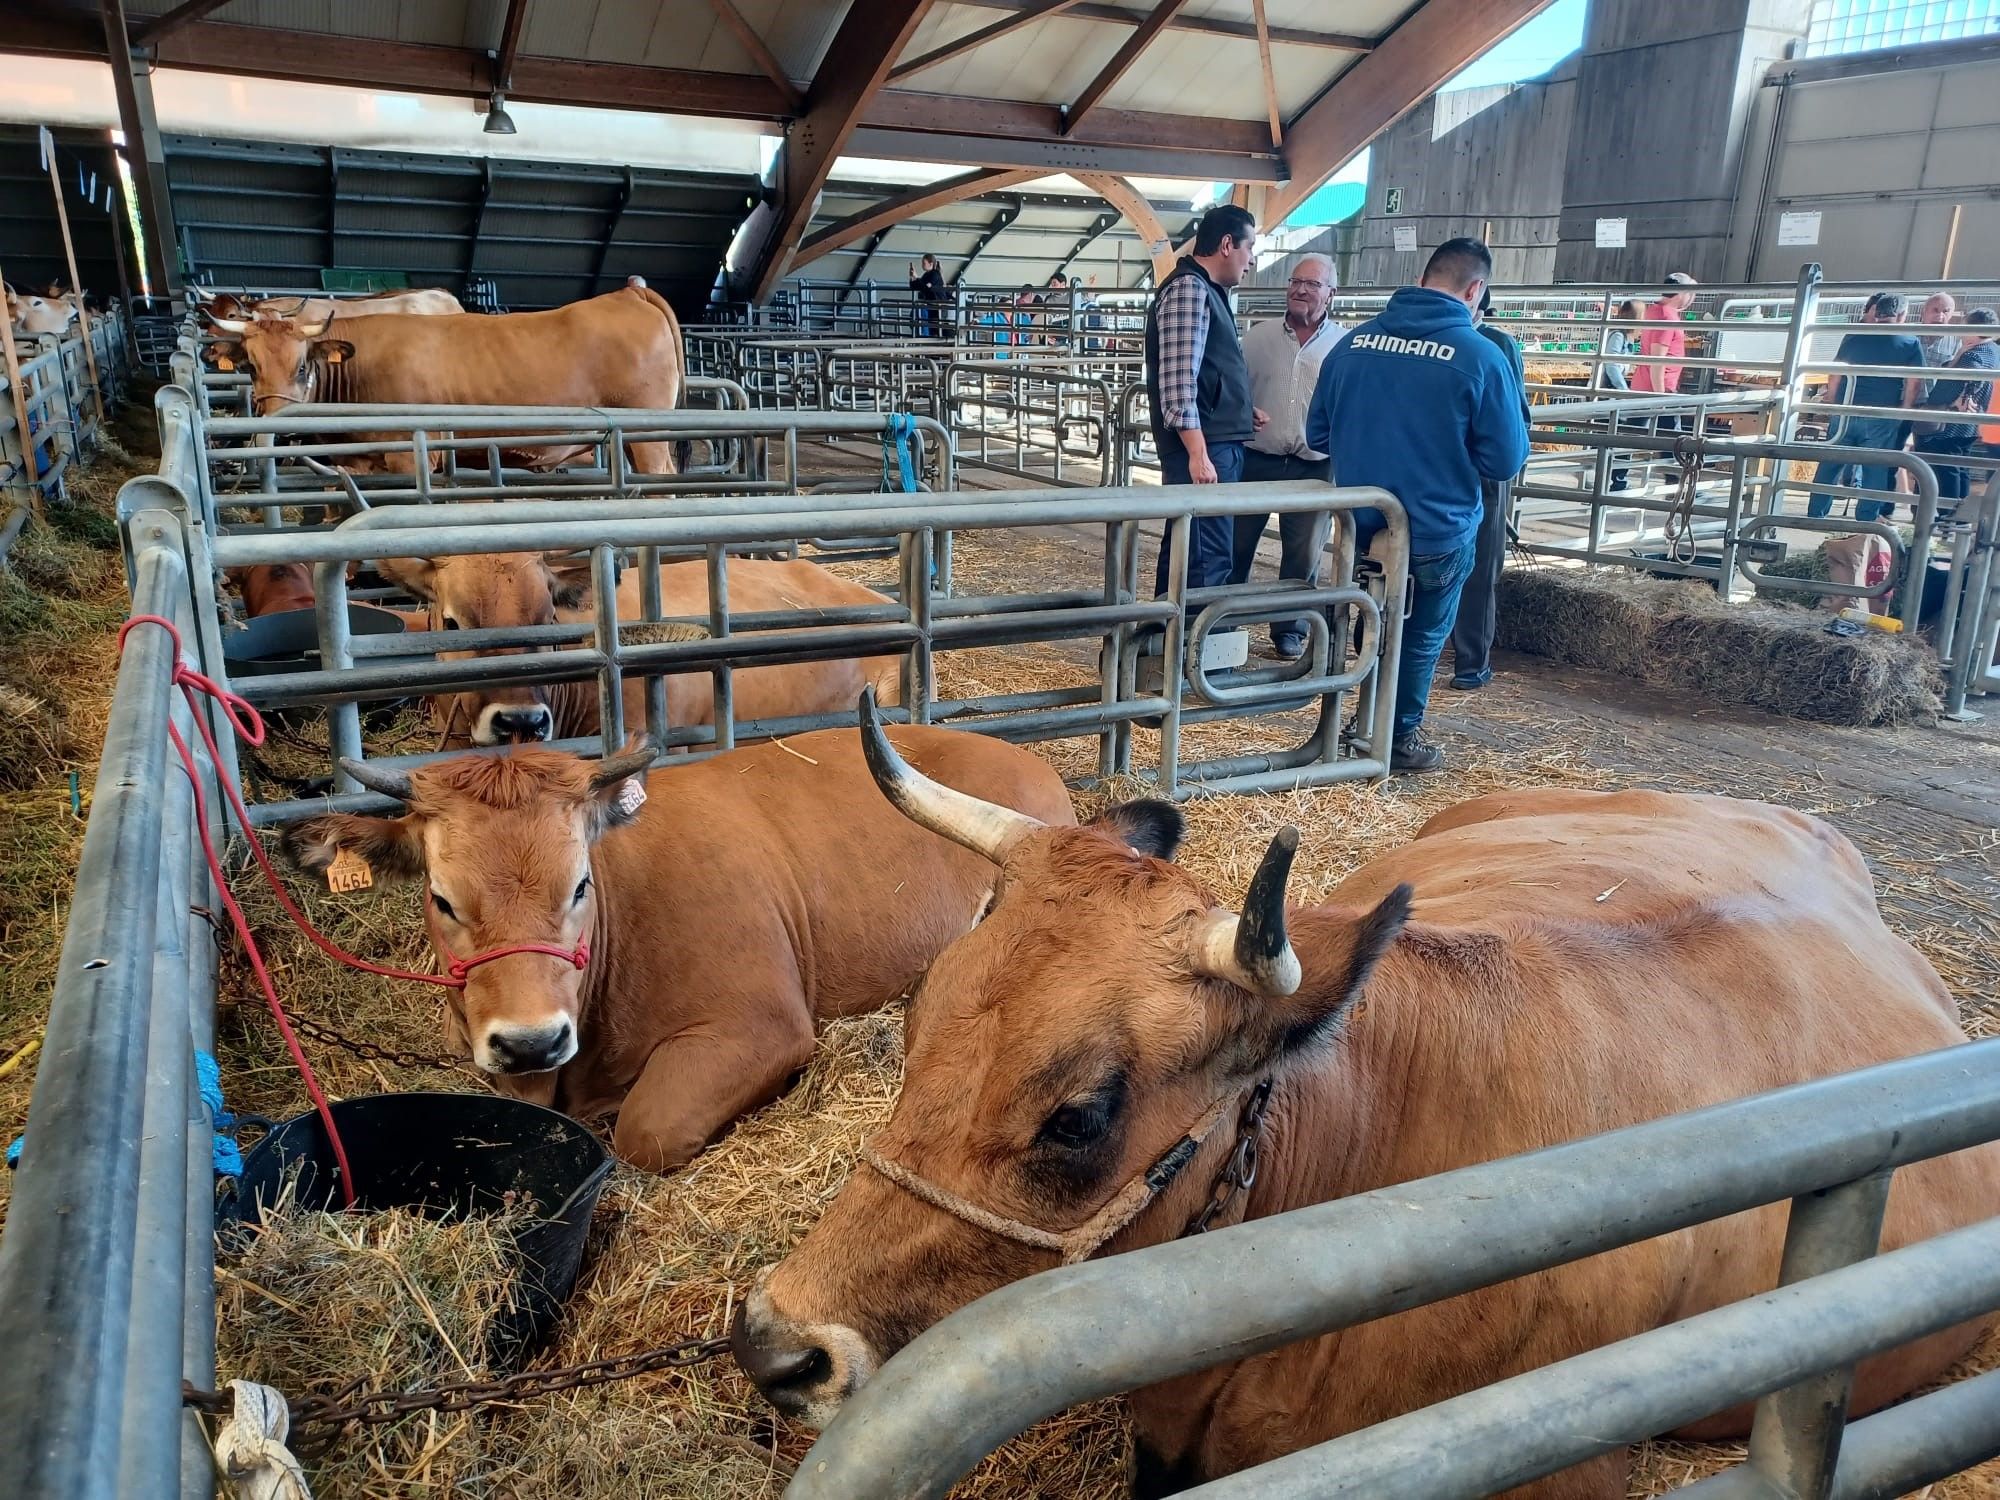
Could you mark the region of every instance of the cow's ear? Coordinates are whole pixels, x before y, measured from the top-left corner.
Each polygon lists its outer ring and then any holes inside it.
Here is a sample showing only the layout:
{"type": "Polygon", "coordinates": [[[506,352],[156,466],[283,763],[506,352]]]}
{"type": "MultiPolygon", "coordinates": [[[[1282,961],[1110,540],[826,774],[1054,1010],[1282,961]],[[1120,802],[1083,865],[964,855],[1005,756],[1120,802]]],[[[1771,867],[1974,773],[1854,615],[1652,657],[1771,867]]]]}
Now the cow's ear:
{"type": "Polygon", "coordinates": [[[321,339],[314,344],[313,349],[316,357],[331,365],[341,363],[355,353],[355,347],[351,342],[343,340],[321,339]]]}
{"type": "Polygon", "coordinates": [[[1337,1037],[1355,1012],[1379,963],[1407,925],[1412,896],[1411,886],[1399,885],[1368,912],[1343,923],[1333,944],[1315,949],[1315,970],[1295,992],[1283,995],[1253,995],[1235,987],[1225,993],[1234,1013],[1218,1030],[1233,1035],[1234,1045],[1224,1049],[1230,1072],[1241,1077],[1266,1072],[1291,1056],[1323,1045],[1337,1037]]]}
{"type": "Polygon", "coordinates": [[[580,608],[589,602],[593,591],[592,563],[588,554],[579,555],[568,553],[545,555],[544,564],[550,580],[552,602],[559,608],[580,608]]]}
{"type": "Polygon", "coordinates": [[[1112,806],[1089,821],[1089,826],[1106,828],[1139,853],[1171,861],[1185,835],[1185,821],[1179,810],[1170,803],[1154,799],[1144,799],[1112,806]]]}
{"type": "Polygon", "coordinates": [[[590,780],[591,812],[589,836],[593,841],[611,828],[627,826],[635,822],[646,799],[644,783],[647,772],[657,757],[657,749],[648,736],[635,736],[618,755],[606,758],[593,767],[590,780]]]}
{"type": "Polygon", "coordinates": [[[333,813],[308,818],[286,828],[280,843],[286,855],[299,868],[317,874],[325,872],[343,850],[364,860],[373,876],[390,880],[414,879],[424,871],[423,851],[415,817],[389,818],[333,813]]]}
{"type": "Polygon", "coordinates": [[[435,601],[435,584],[438,568],[434,560],[423,558],[398,558],[384,557],[376,560],[376,569],[381,575],[426,603],[435,601]]]}

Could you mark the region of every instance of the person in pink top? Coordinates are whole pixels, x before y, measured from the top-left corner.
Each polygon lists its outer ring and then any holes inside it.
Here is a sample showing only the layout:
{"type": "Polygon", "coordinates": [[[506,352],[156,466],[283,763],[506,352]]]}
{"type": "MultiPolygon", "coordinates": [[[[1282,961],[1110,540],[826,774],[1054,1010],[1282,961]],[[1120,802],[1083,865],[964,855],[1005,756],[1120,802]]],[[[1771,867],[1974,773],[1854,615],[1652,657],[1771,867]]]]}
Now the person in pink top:
{"type": "MultiPolygon", "coordinates": [[[[1639,336],[1639,352],[1645,356],[1668,357],[1685,356],[1686,336],[1681,324],[1682,315],[1694,300],[1694,278],[1683,272],[1674,272],[1668,278],[1669,284],[1677,289],[1641,306],[1641,317],[1661,322],[1664,327],[1644,329],[1639,336]]],[[[1656,394],[1677,393],[1682,372],[1680,365],[1635,364],[1630,382],[1631,391],[1656,394]]]]}

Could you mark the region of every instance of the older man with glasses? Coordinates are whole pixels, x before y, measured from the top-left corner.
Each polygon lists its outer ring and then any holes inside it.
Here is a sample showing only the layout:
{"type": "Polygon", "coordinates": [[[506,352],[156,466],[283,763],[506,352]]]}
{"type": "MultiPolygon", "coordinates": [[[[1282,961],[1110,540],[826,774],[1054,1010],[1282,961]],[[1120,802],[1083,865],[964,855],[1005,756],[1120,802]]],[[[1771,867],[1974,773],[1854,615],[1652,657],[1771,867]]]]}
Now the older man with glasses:
{"type": "MultiPolygon", "coordinates": [[[[1330,300],[1338,285],[1333,261],[1323,254],[1302,255],[1291,271],[1285,317],[1257,324],[1242,339],[1254,409],[1268,418],[1244,447],[1244,481],[1329,479],[1330,458],[1307,445],[1304,428],[1323,359],[1348,331],[1329,317],[1330,300]]],[[[1284,513],[1278,518],[1281,553],[1279,578],[1315,582],[1330,530],[1330,511],[1284,513]]],[[[1271,513],[1258,511],[1235,519],[1231,583],[1246,583],[1271,513]]],[[[1281,660],[1295,660],[1302,654],[1309,621],[1302,618],[1272,622],[1272,654],[1281,660]]]]}

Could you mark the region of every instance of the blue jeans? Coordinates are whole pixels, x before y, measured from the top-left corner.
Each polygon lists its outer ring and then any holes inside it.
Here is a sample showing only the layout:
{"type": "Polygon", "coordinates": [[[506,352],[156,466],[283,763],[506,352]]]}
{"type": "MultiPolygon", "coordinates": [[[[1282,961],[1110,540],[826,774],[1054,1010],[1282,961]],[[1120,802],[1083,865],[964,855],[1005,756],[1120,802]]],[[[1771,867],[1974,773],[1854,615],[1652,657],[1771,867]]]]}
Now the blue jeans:
{"type": "MultiPolygon", "coordinates": [[[[1320,560],[1330,536],[1331,512],[1286,512],[1278,515],[1281,555],[1279,579],[1318,582],[1320,560]]],[[[1329,480],[1330,461],[1270,455],[1246,448],[1242,478],[1248,482],[1303,479],[1329,480]]],[[[1234,520],[1232,584],[1247,583],[1271,515],[1265,512],[1239,515],[1234,520]]],[[[1301,645],[1310,628],[1306,617],[1271,622],[1270,630],[1272,641],[1301,645]]]]}
{"type": "MultiPolygon", "coordinates": [[[[1222,586],[1230,581],[1235,519],[1225,515],[1200,517],[1193,520],[1189,551],[1187,588],[1222,586]]],[[[1239,442],[1210,443],[1208,453],[1219,483],[1234,483],[1242,478],[1245,446],[1239,442]]],[[[1164,482],[1169,485],[1192,485],[1187,451],[1175,444],[1163,446],[1161,456],[1164,482]]],[[[1163,536],[1157,564],[1155,598],[1166,594],[1170,549],[1169,538],[1163,536]]]]}
{"type": "MultiPolygon", "coordinates": [[[[1474,567],[1477,538],[1468,538],[1458,549],[1450,552],[1412,556],[1410,567],[1411,599],[1409,616],[1404,621],[1398,668],[1394,733],[1397,743],[1406,743],[1423,722],[1434,671],[1457,614],[1459,598],[1474,567]]],[[[1371,536],[1358,533],[1357,548],[1364,555],[1371,536]]]]}
{"type": "MultiPolygon", "coordinates": [[[[1899,450],[1907,433],[1907,423],[1893,418],[1850,417],[1829,433],[1828,442],[1853,447],[1899,450]]],[[[1895,469],[1889,464],[1849,464],[1824,460],[1815,467],[1814,484],[1831,484],[1886,491],[1892,490],[1895,469]]],[[[1894,512],[1894,502],[1858,498],[1854,514],[1859,521],[1875,521],[1894,512]]],[[[1824,493],[1813,493],[1808,500],[1807,516],[1824,517],[1830,514],[1834,497],[1824,493]]]]}

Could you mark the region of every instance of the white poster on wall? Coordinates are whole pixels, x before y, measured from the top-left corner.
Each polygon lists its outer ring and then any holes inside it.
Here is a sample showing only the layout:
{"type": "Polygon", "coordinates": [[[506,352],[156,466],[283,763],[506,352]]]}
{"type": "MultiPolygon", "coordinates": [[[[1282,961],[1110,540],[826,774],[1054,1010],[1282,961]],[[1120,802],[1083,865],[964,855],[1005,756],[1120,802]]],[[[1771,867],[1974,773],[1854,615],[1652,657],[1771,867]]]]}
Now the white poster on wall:
{"type": "Polygon", "coordinates": [[[1627,218],[1598,218],[1595,222],[1595,247],[1600,248],[1625,248],[1627,244],[1627,218]]]}
{"type": "Polygon", "coordinates": [[[1398,253],[1414,253],[1418,250],[1416,226],[1398,226],[1393,228],[1394,250],[1398,253]]]}
{"type": "Polygon", "coordinates": [[[1818,211],[1781,212],[1778,229],[1778,244],[1782,246],[1813,246],[1819,243],[1822,214],[1818,211]]]}

